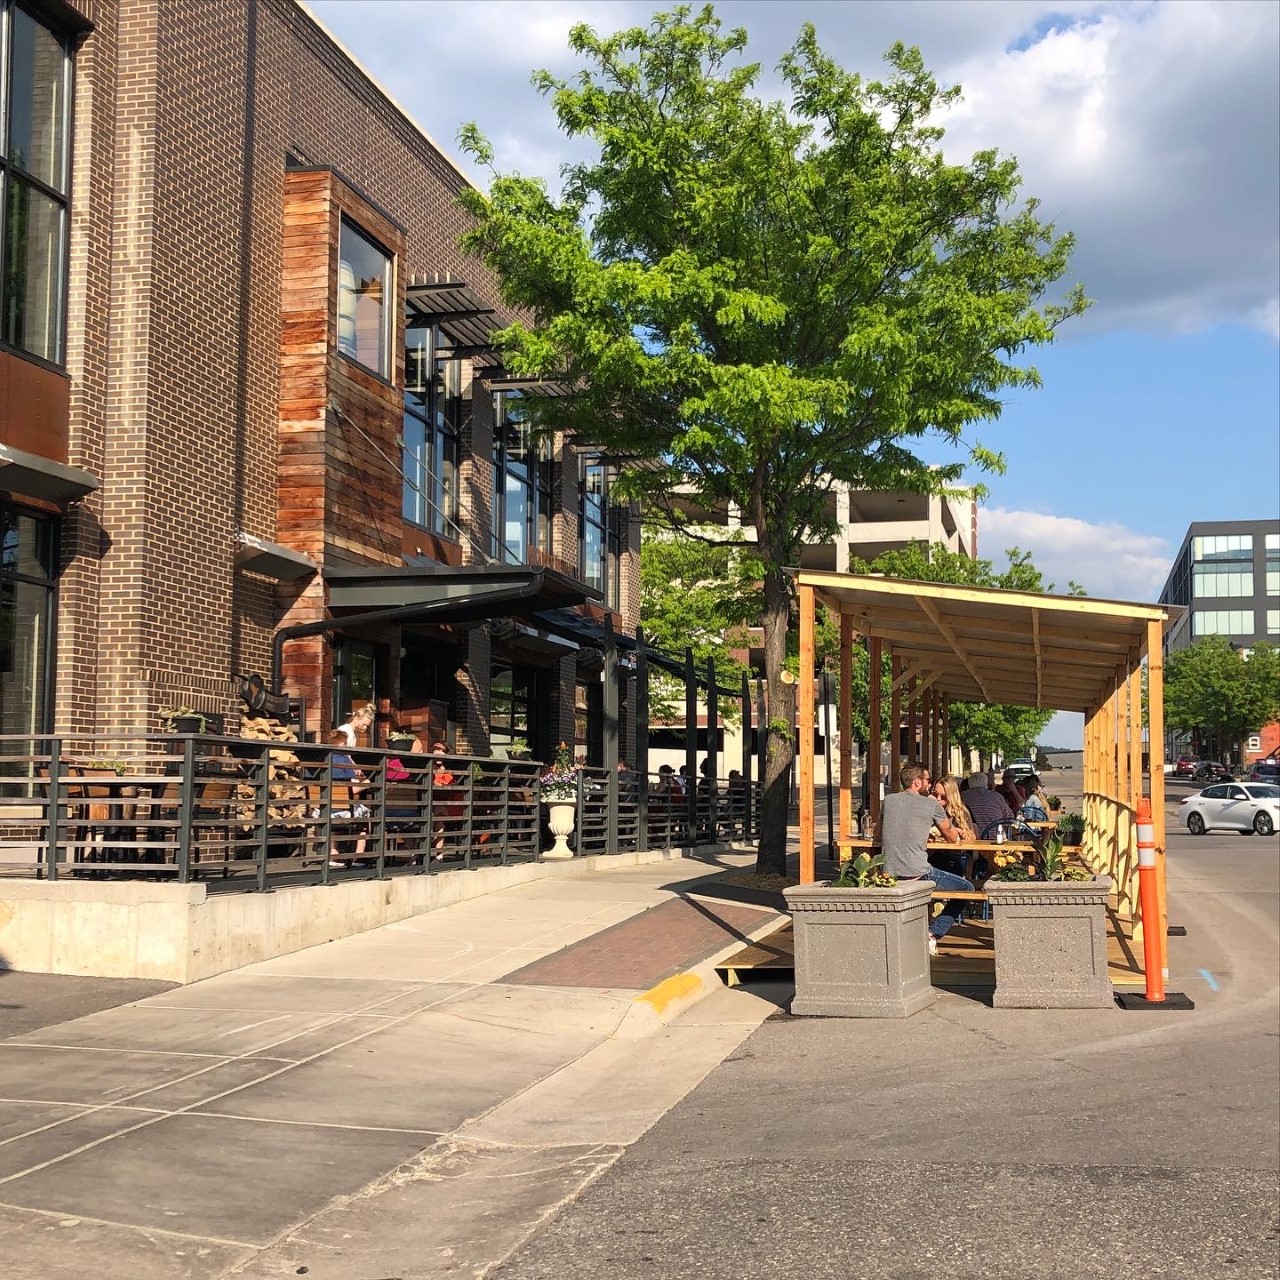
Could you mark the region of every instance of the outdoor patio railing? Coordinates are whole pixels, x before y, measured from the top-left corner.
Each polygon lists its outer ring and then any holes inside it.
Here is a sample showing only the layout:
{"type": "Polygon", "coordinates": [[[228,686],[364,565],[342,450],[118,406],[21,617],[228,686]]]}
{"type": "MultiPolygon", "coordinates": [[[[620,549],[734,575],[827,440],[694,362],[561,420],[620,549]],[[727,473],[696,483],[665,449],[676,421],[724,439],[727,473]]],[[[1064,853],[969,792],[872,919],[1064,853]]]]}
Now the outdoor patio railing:
{"type": "MultiPolygon", "coordinates": [[[[60,877],[202,881],[216,888],[261,889],[289,883],[323,883],[397,873],[422,873],[535,860],[551,842],[540,800],[539,762],[353,750],[354,779],[339,747],[198,735],[151,735],[136,738],[0,737],[0,874],[56,879],[60,877]]],[[[758,827],[758,788],[736,780],[702,784],[691,799],[669,788],[669,777],[585,768],[580,775],[573,845],[579,854],[603,854],[749,838],[758,827]]]]}

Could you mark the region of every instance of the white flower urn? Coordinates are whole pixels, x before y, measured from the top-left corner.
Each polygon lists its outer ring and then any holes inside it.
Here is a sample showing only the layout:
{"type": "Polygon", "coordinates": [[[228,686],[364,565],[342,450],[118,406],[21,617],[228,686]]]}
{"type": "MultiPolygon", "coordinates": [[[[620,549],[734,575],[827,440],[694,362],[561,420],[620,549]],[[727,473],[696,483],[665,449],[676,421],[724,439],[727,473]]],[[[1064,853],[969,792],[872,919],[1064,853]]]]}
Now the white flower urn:
{"type": "Polygon", "coordinates": [[[567,838],[574,830],[576,819],[576,804],[574,800],[555,799],[546,801],[548,809],[548,825],[555,838],[553,846],[542,854],[543,859],[566,859],[574,857],[574,853],[567,843],[567,838]]]}

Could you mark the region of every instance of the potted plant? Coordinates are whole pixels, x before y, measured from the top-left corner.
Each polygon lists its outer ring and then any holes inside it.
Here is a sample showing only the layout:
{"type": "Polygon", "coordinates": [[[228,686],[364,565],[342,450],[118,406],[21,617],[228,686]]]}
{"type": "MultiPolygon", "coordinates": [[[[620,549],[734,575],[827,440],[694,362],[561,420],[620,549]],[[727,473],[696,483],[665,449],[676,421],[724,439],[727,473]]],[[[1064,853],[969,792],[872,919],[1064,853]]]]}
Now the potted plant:
{"type": "Polygon", "coordinates": [[[568,846],[567,837],[574,831],[579,782],[579,773],[567,743],[561,742],[558,746],[554,762],[540,777],[540,798],[548,809],[548,825],[555,839],[554,845],[541,856],[546,859],[561,859],[574,857],[573,850],[568,846]]]}
{"type": "Polygon", "coordinates": [[[983,886],[993,911],[996,986],[993,1003],[998,1008],[1098,1008],[1111,1006],[1115,998],[1107,970],[1106,909],[1111,881],[1065,859],[1063,838],[1055,833],[1046,844],[1038,867],[1032,870],[1017,852],[996,853],[993,873],[983,886]]]}
{"type": "Polygon", "coordinates": [[[158,714],[164,731],[170,733],[190,734],[221,733],[223,726],[223,716],[210,713],[202,712],[188,706],[161,708],[158,714]]]}
{"type": "Polygon", "coordinates": [[[791,1012],[799,1016],[906,1017],[930,1005],[939,995],[931,983],[926,934],[933,882],[925,880],[902,884],[883,871],[883,860],[863,854],[842,862],[839,875],[833,881],[787,888],[782,891],[793,920],[796,986],[791,1012]]]}
{"type": "Polygon", "coordinates": [[[1059,796],[1051,794],[1047,798],[1050,812],[1055,813],[1059,812],[1063,806],[1059,796]]]}
{"type": "Polygon", "coordinates": [[[1061,838],[1062,844],[1067,847],[1078,847],[1082,844],[1085,825],[1085,821],[1083,815],[1076,813],[1066,813],[1058,819],[1054,834],[1061,838]]]}

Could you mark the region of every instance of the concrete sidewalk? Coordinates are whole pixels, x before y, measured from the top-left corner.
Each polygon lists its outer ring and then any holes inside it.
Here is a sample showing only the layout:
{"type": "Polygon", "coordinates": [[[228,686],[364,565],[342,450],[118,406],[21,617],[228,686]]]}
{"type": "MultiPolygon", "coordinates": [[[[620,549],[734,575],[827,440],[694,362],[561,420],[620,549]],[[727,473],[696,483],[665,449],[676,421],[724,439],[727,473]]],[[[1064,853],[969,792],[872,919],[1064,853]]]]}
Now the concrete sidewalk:
{"type": "Polygon", "coordinates": [[[715,987],[710,961],[772,928],[772,909],[690,895],[687,888],[714,872],[753,861],[741,854],[573,874],[520,885],[381,928],[0,1042],[0,1253],[6,1278],[160,1280],[308,1275],[318,1280],[479,1274],[515,1249],[544,1218],[604,1169],[741,1042],[775,1007],[765,998],[715,987]]]}

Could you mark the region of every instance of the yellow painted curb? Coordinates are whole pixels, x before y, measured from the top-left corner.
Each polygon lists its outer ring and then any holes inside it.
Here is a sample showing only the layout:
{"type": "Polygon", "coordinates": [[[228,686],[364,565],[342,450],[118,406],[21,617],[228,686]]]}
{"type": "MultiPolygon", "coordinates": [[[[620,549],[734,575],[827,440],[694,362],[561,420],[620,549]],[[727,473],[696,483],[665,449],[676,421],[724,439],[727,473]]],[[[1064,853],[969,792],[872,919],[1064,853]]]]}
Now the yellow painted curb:
{"type": "Polygon", "coordinates": [[[702,979],[696,972],[687,971],[667,979],[635,998],[634,1003],[645,1003],[651,1006],[659,1016],[663,1015],[674,1003],[692,994],[703,985],[702,979]]]}

